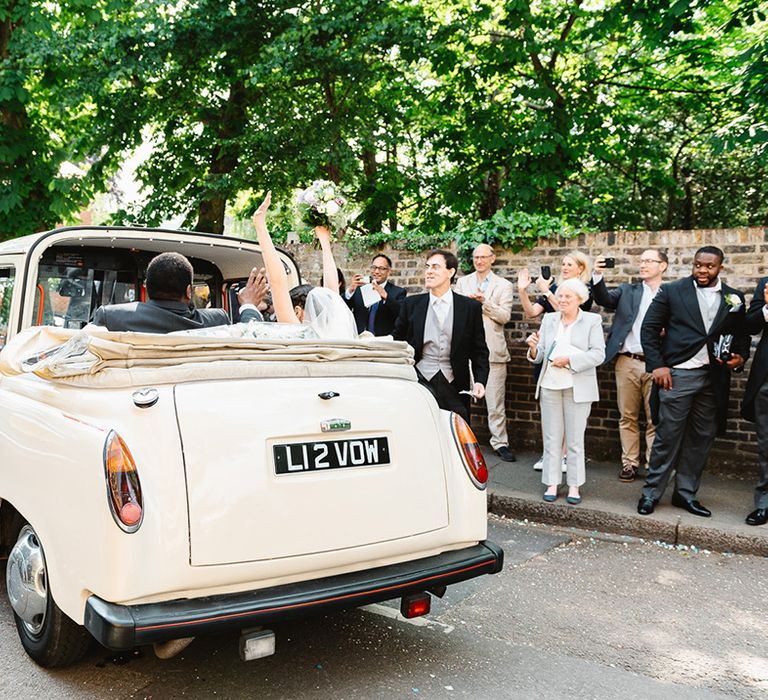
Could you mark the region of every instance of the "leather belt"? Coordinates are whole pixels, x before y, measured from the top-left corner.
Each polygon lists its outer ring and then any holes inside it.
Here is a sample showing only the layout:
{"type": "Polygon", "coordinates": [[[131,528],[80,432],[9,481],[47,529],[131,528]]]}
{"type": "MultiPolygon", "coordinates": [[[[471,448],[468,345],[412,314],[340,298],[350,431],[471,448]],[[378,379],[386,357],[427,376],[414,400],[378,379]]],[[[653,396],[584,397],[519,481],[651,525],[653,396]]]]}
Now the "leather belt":
{"type": "Polygon", "coordinates": [[[620,352],[619,355],[627,357],[643,362],[645,362],[645,357],[643,356],[645,355],[626,352],[620,352]]]}

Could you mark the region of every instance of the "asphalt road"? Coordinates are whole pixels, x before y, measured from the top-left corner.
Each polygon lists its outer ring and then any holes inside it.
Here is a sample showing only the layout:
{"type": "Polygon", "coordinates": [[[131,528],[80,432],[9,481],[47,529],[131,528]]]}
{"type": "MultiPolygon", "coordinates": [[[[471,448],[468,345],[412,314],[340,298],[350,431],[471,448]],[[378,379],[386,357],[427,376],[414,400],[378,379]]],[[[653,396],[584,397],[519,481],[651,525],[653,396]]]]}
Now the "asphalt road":
{"type": "Polygon", "coordinates": [[[281,698],[676,698],[763,698],[768,696],[768,640],[765,633],[768,592],[768,559],[714,554],[501,520],[491,518],[489,538],[503,545],[508,555],[503,573],[453,587],[428,618],[408,622],[394,618],[396,603],[277,626],[277,655],[248,663],[239,661],[237,633],[200,639],[172,660],[159,661],[148,648],[120,656],[96,648],[75,668],[53,672],[41,670],[26,657],[19,645],[2,581],[0,585],[0,698],[281,698]]]}

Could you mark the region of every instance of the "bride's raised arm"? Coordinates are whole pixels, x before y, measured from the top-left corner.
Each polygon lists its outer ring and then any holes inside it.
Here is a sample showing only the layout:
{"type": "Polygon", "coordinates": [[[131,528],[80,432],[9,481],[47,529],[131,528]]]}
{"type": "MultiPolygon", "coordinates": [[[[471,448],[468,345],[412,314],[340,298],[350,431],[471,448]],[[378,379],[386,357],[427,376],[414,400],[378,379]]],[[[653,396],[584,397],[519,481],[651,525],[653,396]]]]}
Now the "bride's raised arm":
{"type": "Polygon", "coordinates": [[[323,278],[323,286],[333,291],[338,294],[339,290],[339,286],[338,269],[334,259],[331,243],[331,232],[327,227],[321,226],[315,226],[314,232],[320,244],[322,253],[323,278]]]}
{"type": "Polygon", "coordinates": [[[268,282],[270,286],[273,304],[278,322],[287,323],[300,323],[290,299],[288,278],[282,263],[279,257],[265,223],[266,212],[271,202],[271,192],[268,192],[264,200],[254,214],[253,221],[261,251],[268,282]]]}

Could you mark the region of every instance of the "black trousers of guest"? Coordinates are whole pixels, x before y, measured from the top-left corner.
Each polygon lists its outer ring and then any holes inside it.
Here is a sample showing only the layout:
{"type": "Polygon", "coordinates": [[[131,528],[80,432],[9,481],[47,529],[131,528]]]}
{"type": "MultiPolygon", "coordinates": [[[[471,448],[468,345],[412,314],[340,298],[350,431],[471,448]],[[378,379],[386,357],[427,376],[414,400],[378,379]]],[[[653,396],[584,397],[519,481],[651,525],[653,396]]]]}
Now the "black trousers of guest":
{"type": "Polygon", "coordinates": [[[768,508],[768,381],[766,381],[759,390],[755,402],[755,417],[757,437],[758,479],[754,494],[755,508],[768,508]]]}
{"type": "Polygon", "coordinates": [[[463,397],[458,393],[458,389],[455,384],[448,381],[440,370],[432,378],[428,380],[418,372],[419,381],[430,389],[434,396],[440,408],[457,413],[469,423],[470,419],[469,402],[467,398],[466,402],[463,397]]]}

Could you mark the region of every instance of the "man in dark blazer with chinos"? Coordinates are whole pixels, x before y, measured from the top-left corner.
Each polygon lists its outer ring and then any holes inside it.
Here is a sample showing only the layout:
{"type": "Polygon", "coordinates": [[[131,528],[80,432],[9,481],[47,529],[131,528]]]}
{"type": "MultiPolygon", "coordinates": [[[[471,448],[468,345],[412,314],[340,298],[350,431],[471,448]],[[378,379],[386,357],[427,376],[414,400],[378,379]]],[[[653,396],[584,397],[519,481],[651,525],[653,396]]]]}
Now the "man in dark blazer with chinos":
{"type": "Polygon", "coordinates": [[[614,289],[607,289],[603,275],[606,268],[604,255],[595,259],[592,280],[592,295],[595,302],[604,308],[615,311],[606,346],[605,365],[615,360],[615,373],[617,392],[617,402],[620,415],[619,433],[622,449],[622,467],[618,478],[625,482],[634,482],[640,463],[640,428],[639,421],[641,409],[645,411],[646,427],[646,462],[650,462],[650,454],[655,435],[655,426],[651,420],[650,399],[653,382],[651,374],[646,371],[644,354],[640,334],[645,315],[661,285],[668,263],[667,255],[661,250],[649,249],[640,254],[639,282],[622,284],[614,289]]]}
{"type": "Polygon", "coordinates": [[[756,423],[757,443],[758,479],[754,493],[755,510],[746,517],[746,523],[755,526],[766,524],[768,520],[768,331],[768,277],[764,277],[758,282],[745,319],[747,331],[752,335],[762,334],[750,370],[741,410],[743,418],[756,423]]]}
{"type": "Polygon", "coordinates": [[[425,281],[427,293],[410,296],[405,299],[392,334],[396,340],[405,340],[414,348],[416,367],[421,382],[430,388],[441,408],[454,411],[469,422],[469,399],[458,393],[471,389],[474,398],[483,399],[489,371],[489,355],[484,333],[481,303],[459,294],[453,294],[450,287],[458,270],[458,260],[452,252],[441,250],[430,251],[426,264],[425,281]],[[470,362],[474,383],[470,388],[470,362]]]}
{"type": "MultiPolygon", "coordinates": [[[[227,314],[222,308],[196,309],[192,304],[193,267],[184,255],[173,252],[165,252],[150,260],[146,273],[147,302],[135,302],[102,306],[94,311],[91,323],[98,326],[104,326],[110,331],[127,331],[151,333],[166,333],[185,330],[192,330],[230,324],[227,314]]],[[[263,320],[257,306],[266,294],[266,283],[263,273],[254,268],[245,287],[238,294],[240,305],[240,322],[263,320]]]]}
{"type": "Polygon", "coordinates": [[[712,513],[696,499],[702,473],[716,434],[724,432],[726,425],[731,369],[741,369],[749,353],[749,337],[744,326],[745,302],[741,292],[722,283],[719,276],[723,268],[724,253],[718,248],[706,245],[694,255],[692,276],[661,286],[645,317],[641,331],[647,370],[653,374],[655,396],[658,414],[655,418],[657,429],[650,460],[648,474],[637,509],[640,515],[650,515],[663,494],[672,471],[677,470],[671,504],[697,516],[709,517],[712,513]],[[715,356],[715,345],[723,335],[732,335],[731,358],[723,360],[715,356]]]}

